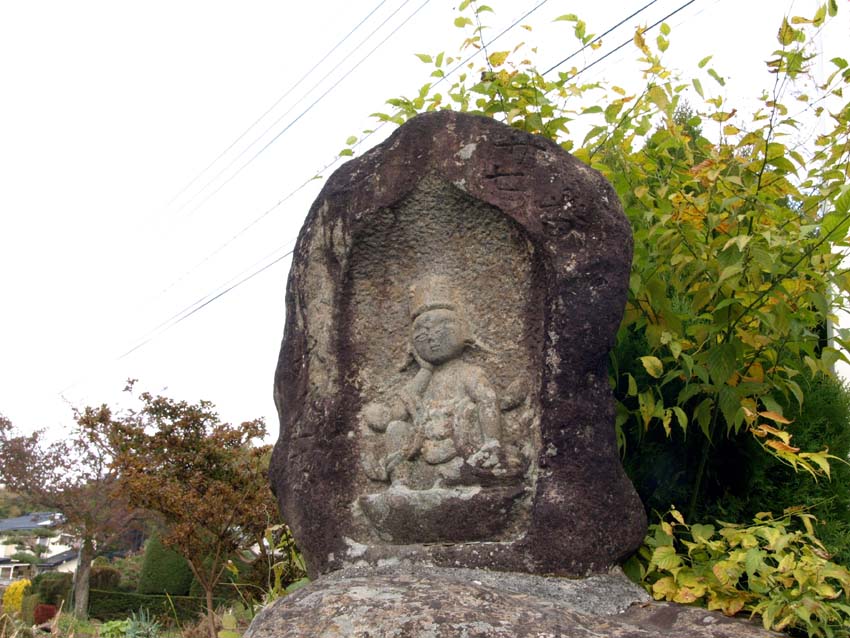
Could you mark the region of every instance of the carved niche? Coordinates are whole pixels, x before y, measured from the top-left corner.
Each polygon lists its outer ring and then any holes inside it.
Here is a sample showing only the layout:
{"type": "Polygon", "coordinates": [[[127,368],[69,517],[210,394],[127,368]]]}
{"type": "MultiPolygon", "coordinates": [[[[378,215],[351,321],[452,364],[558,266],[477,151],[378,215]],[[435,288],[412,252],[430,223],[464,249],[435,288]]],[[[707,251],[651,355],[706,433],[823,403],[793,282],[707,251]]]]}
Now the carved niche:
{"type": "Polygon", "coordinates": [[[363,541],[377,540],[401,544],[444,541],[495,541],[519,535],[527,518],[536,477],[534,460],[540,448],[538,397],[541,371],[542,318],[531,310],[541,305],[540,286],[535,286],[534,273],[543,273],[535,259],[535,250],[520,227],[493,207],[473,200],[447,181],[428,176],[399,205],[374,213],[353,238],[349,270],[351,292],[343,311],[350,314],[351,377],[364,405],[357,415],[358,479],[353,511],[363,541]]]}

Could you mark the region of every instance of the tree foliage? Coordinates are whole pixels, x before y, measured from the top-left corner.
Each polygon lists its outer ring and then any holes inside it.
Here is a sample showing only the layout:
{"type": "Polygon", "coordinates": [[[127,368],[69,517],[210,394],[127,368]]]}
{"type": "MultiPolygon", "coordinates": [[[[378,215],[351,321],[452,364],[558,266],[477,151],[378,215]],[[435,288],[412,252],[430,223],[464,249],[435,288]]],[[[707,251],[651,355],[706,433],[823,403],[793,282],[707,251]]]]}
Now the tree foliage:
{"type": "MultiPolygon", "coordinates": [[[[850,66],[845,58],[819,59],[811,39],[839,11],[836,0],[828,0],[811,16],[787,17],[778,27],[776,49],[767,53],[767,89],[756,92],[754,111],[725,97],[724,80],[707,55],[690,73],[675,72],[666,64],[675,33],[663,22],[656,34],[639,27],[632,38],[641,74],[622,83],[640,87],[631,91],[605,81],[584,82],[581,68],[558,66],[541,73],[535,46],[522,44],[510,50],[497,50],[483,23],[491,7],[463,0],[455,24],[465,34],[458,53],[418,53],[433,78],[410,97],[390,98],[391,112],[374,114],[382,122],[400,124],[424,110],[453,109],[496,118],[511,126],[547,137],[607,177],[617,191],[636,238],[625,317],[611,357],[610,380],[617,400],[617,440],[632,467],[672,460],[668,481],[689,519],[718,513],[702,506],[710,463],[732,447],[744,466],[759,455],[769,460],[749,473],[749,481],[777,479],[777,464],[815,480],[828,480],[848,451],[838,444],[838,460],[824,443],[844,441],[848,426],[847,413],[831,409],[829,428],[817,423],[817,395],[833,367],[850,345],[846,331],[836,330],[833,343],[827,340],[826,327],[847,304],[850,276],[839,252],[847,247],[850,218],[850,103],[847,98],[850,66]],[[814,398],[813,412],[802,412],[814,398]]],[[[846,609],[817,606],[834,596],[828,587],[850,589],[843,572],[830,584],[817,579],[813,559],[825,551],[808,528],[801,537],[790,530],[789,514],[767,521],[765,513],[756,525],[792,535],[798,551],[794,559],[801,568],[796,588],[777,563],[775,572],[752,570],[754,590],[761,576],[788,590],[749,606],[773,626],[792,625],[789,613],[828,636],[833,624],[846,622],[846,609]]],[[[570,13],[555,20],[573,29],[578,54],[601,46],[601,41],[579,17],[570,13]]],[[[698,562],[664,530],[671,561],[679,560],[682,574],[691,577],[698,562]]],[[[705,545],[714,554],[701,564],[711,570],[723,550],[740,559],[739,549],[724,536],[705,545]]],[[[748,589],[747,561],[743,559],[738,586],[748,589]]],[[[761,484],[752,494],[767,499],[778,495],[761,484]]],[[[658,532],[648,538],[644,551],[654,554],[658,532]]],[[[735,514],[743,516],[756,502],[739,503],[735,514]]],[[[361,140],[352,137],[344,154],[351,154],[361,140]]],[[[761,509],[784,505],[786,494],[761,509]]],[[[844,518],[847,508],[832,498],[844,518]]],[[[681,533],[694,532],[680,520],[681,533]]]]}
{"type": "MultiPolygon", "coordinates": [[[[621,446],[629,430],[640,433],[656,427],[705,440],[691,492],[691,512],[698,499],[711,442],[745,432],[776,458],[815,477],[830,475],[829,454],[825,449],[804,450],[793,445],[793,422],[805,400],[804,388],[813,377],[831,374],[832,365],[845,355],[824,341],[824,323],[846,304],[850,275],[835,250],[846,246],[850,215],[850,146],[850,105],[843,94],[850,79],[848,61],[838,57],[823,63],[832,69],[819,84],[810,74],[817,58],[810,52],[810,36],[838,11],[832,0],[811,17],[786,18],[777,34],[778,44],[767,63],[773,84],[758,96],[759,108],[749,116],[722,97],[723,77],[704,58],[691,78],[668,69],[664,57],[673,36],[665,23],[653,43],[644,29],[635,31],[634,44],[642,68],[642,90],[633,93],[603,82],[582,84],[578,67],[542,74],[534,64],[535,50],[520,46],[508,52],[486,48],[481,18],[491,8],[464,0],[457,25],[467,31],[459,55],[419,54],[437,80],[424,85],[415,97],[388,100],[397,110],[378,119],[399,124],[421,111],[448,108],[499,118],[512,126],[549,137],[606,176],[616,189],[635,232],[635,251],[626,314],[618,339],[642,345],[625,360],[616,349],[612,361],[612,383],[619,400],[617,426],[621,446]],[[813,120],[825,131],[811,143],[800,139],[813,120]],[[478,51],[483,54],[467,63],[457,63],[478,51]]],[[[557,19],[571,25],[581,48],[598,46],[599,40],[578,17],[570,14],[557,19]]],[[[847,333],[838,330],[835,340],[846,349],[847,333]]]]}
{"type": "Polygon", "coordinates": [[[268,485],[267,474],[269,446],[252,447],[251,442],[266,435],[261,419],[236,425],[221,423],[211,404],[205,401],[194,404],[142,392],[140,409],[114,415],[110,410],[86,411],[81,421],[89,432],[102,432],[114,453],[111,465],[120,476],[120,491],[135,506],[158,513],[168,528],[162,539],[164,544],[182,554],[205,593],[209,619],[214,617],[213,593],[236,549],[262,541],[263,531],[277,515],[277,509],[268,485]]]}
{"type": "Polygon", "coordinates": [[[117,477],[109,465],[110,457],[106,441],[95,432],[87,431],[79,426],[72,429],[64,439],[48,442],[42,430],[26,435],[16,432],[11,423],[6,420],[0,423],[0,480],[13,492],[23,494],[32,502],[61,513],[63,518],[62,527],[81,543],[74,595],[74,613],[83,619],[87,615],[89,582],[91,563],[97,552],[105,550],[138,522],[138,513],[130,509],[126,502],[114,493],[117,477]]]}

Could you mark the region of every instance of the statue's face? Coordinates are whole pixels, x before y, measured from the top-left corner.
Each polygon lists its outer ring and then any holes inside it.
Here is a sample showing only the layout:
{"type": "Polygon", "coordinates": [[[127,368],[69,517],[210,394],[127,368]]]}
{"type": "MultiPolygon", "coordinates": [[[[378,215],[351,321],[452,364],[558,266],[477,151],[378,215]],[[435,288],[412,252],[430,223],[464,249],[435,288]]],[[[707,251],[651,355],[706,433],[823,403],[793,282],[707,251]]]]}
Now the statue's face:
{"type": "Polygon", "coordinates": [[[434,365],[440,364],[460,356],[464,350],[466,337],[462,324],[454,310],[438,309],[424,312],[415,319],[413,325],[413,346],[421,359],[434,365]]]}

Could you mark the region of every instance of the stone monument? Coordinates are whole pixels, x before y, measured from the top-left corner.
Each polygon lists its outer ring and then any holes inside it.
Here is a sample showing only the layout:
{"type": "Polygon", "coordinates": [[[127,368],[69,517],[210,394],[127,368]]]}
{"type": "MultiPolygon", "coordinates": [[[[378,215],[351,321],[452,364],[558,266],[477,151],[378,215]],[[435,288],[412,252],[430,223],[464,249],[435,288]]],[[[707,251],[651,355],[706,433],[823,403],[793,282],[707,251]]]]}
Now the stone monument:
{"type": "MultiPolygon", "coordinates": [[[[632,602],[646,597],[608,571],[640,545],[646,530],[645,512],[619,461],[614,432],[614,406],[607,375],[608,355],[624,311],[632,253],[632,231],[612,188],[603,177],[546,139],[479,117],[445,111],[417,116],[377,147],[341,167],[330,178],[311,209],[297,241],[286,294],[286,327],[274,385],[281,427],[270,470],[273,489],[316,583],[254,621],[250,636],[351,635],[416,635],[439,622],[418,614],[409,633],[363,628],[403,600],[407,610],[441,608],[444,622],[479,622],[467,606],[452,613],[438,592],[455,592],[454,599],[490,600],[493,627],[514,617],[540,618],[540,627],[556,627],[567,616],[550,617],[551,600],[521,603],[510,596],[558,588],[541,575],[588,577],[602,583],[603,594],[581,609],[593,612],[613,589],[625,587],[632,602]],[[328,615],[360,608],[359,619],[331,627],[328,615]],[[293,611],[304,600],[313,600],[313,612],[293,611]],[[380,592],[401,592],[392,604],[380,592]],[[371,581],[376,597],[362,593],[371,581]]],[[[468,635],[529,635],[515,627],[509,633],[472,633],[468,635]]]]}
{"type": "Polygon", "coordinates": [[[282,426],[273,461],[272,481],[283,511],[315,576],[347,566],[400,558],[432,564],[576,576],[605,571],[639,546],[647,526],[642,505],[620,466],[614,435],[614,408],[607,376],[608,354],[624,310],[632,250],[631,230],[612,188],[602,177],[551,142],[484,118],[445,111],[416,117],[379,146],[333,173],[313,206],[298,238],[288,286],[286,330],[274,387],[282,426]]]}

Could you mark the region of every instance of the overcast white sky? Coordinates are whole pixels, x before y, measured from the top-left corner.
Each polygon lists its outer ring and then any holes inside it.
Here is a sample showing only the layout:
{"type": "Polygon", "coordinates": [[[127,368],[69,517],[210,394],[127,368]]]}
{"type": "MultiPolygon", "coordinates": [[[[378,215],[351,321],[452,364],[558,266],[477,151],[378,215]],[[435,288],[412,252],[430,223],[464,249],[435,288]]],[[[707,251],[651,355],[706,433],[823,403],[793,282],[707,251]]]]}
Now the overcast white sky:
{"type": "MultiPolygon", "coordinates": [[[[178,323],[171,320],[289,251],[321,181],[303,184],[332,161],[348,136],[374,126],[368,114],[382,110],[385,98],[412,93],[427,80],[428,71],[413,53],[457,50],[461,32],[452,26],[456,2],[445,0],[182,1],[0,0],[0,411],[22,429],[47,428],[58,435],[72,423],[70,406],[120,402],[125,378],[139,378],[141,388],[192,401],[204,398],[216,403],[224,419],[235,421],[265,416],[273,439],[278,429],[271,388],[284,322],[284,291],[289,260],[284,259],[178,323]],[[266,110],[262,121],[239,138],[266,110]]],[[[777,28],[784,12],[811,15],[818,3],[808,0],[695,0],[670,19],[673,44],[665,56],[671,66],[690,69],[703,56],[715,53],[714,67],[730,81],[724,93],[748,96],[769,82],[762,63],[774,48],[777,28]]],[[[587,20],[590,32],[601,33],[650,1],[547,0],[525,22],[537,25],[531,34],[515,27],[493,49],[502,50],[521,39],[540,45],[541,65],[550,66],[576,49],[567,23],[550,24],[555,15],[577,13],[587,20]]],[[[583,54],[570,63],[581,67],[631,37],[637,24],[650,24],[684,4],[687,0],[660,0],[606,38],[600,51],[583,54]]],[[[540,4],[541,0],[492,1],[491,37],[540,4]]],[[[588,75],[623,83],[634,50],[629,47],[594,67],[588,75]]],[[[839,20],[823,47],[846,46],[850,5],[841,1],[839,20]]],[[[389,132],[387,127],[368,141],[370,147],[389,132]]],[[[850,54],[835,48],[826,57],[850,54]]]]}

